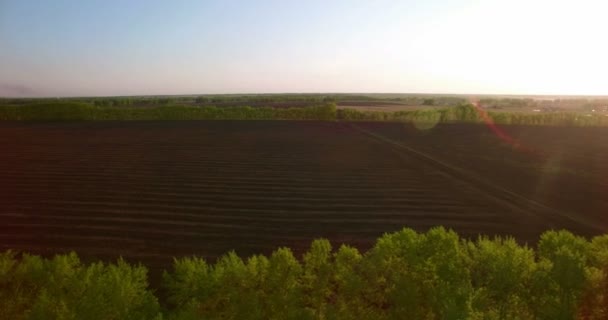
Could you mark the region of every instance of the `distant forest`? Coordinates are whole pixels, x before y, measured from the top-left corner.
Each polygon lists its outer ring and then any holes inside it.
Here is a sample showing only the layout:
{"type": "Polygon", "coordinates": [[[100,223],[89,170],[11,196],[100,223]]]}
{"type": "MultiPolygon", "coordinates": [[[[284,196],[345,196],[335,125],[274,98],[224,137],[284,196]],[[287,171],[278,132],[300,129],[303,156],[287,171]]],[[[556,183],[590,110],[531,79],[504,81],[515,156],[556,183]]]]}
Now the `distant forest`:
{"type": "Polygon", "coordinates": [[[569,98],[559,97],[543,97],[539,98],[486,96],[444,95],[383,94],[239,94],[219,95],[158,96],[102,97],[45,98],[0,98],[0,105],[21,105],[34,103],[79,102],[101,107],[143,107],[177,105],[184,106],[248,106],[257,107],[261,106],[276,107],[300,107],[311,106],[329,102],[335,103],[339,106],[344,105],[361,105],[430,106],[447,107],[466,103],[476,100],[483,107],[488,109],[509,110],[525,110],[540,109],[544,111],[608,111],[608,98],[604,97],[595,98],[591,97],[582,98],[578,97],[569,98]]]}
{"type": "Polygon", "coordinates": [[[0,105],[18,105],[34,103],[67,102],[79,102],[101,107],[124,106],[135,106],[139,107],[171,105],[196,106],[258,106],[287,107],[310,106],[330,102],[339,104],[352,102],[373,104],[377,103],[410,106],[432,105],[439,106],[447,106],[465,103],[466,99],[458,97],[441,97],[409,96],[395,97],[380,95],[323,94],[261,94],[259,95],[211,95],[189,96],[164,96],[120,97],[85,97],[63,98],[0,98],[0,105]]]}
{"type": "Polygon", "coordinates": [[[361,121],[394,121],[418,123],[467,122],[484,122],[491,121],[498,124],[589,126],[608,125],[608,99],[567,99],[541,100],[526,98],[496,98],[484,97],[480,99],[448,96],[370,95],[346,95],[298,94],[270,95],[234,95],[118,97],[39,99],[0,99],[0,120],[38,120],[42,121],[57,120],[290,120],[361,121]],[[477,107],[473,106],[470,101],[475,101],[477,107]],[[391,109],[374,108],[387,106],[391,109]]]}

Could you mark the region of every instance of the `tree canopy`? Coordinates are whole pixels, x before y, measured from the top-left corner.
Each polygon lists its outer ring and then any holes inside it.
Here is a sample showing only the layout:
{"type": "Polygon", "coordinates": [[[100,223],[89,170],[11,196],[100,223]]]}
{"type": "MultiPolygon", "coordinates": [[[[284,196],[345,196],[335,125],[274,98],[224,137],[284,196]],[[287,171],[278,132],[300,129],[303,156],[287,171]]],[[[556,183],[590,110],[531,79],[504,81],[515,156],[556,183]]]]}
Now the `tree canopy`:
{"type": "Polygon", "coordinates": [[[608,234],[588,240],[566,231],[549,231],[543,234],[535,249],[518,243],[510,237],[481,237],[475,240],[462,239],[455,232],[439,227],[422,234],[409,229],[383,235],[366,253],[345,244],[334,247],[325,239],[313,240],[310,248],[298,259],[289,248],[280,248],[268,256],[259,255],[243,258],[231,251],[213,263],[197,257],[175,258],[172,269],[164,272],[161,288],[165,297],[161,304],[148,284],[145,267],[120,260],[114,263],[82,263],[74,252],[47,259],[38,256],[7,251],[0,255],[0,319],[315,319],[605,319],[608,313],[608,234]]]}

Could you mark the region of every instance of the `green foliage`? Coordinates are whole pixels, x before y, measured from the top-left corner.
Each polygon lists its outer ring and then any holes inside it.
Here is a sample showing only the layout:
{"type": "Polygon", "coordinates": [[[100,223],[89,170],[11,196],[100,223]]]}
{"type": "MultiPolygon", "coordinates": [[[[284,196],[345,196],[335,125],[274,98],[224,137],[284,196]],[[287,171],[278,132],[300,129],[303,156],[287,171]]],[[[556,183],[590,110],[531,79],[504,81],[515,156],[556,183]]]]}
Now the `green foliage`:
{"type": "Polygon", "coordinates": [[[608,100],[604,98],[583,99],[579,98],[555,99],[542,99],[520,98],[484,98],[479,101],[480,105],[489,109],[511,109],[515,110],[520,109],[541,109],[545,111],[581,110],[588,111],[594,110],[599,111],[606,111],[605,108],[608,104],[608,100]]]}
{"type": "Polygon", "coordinates": [[[397,121],[410,122],[416,124],[421,124],[428,123],[435,124],[441,122],[477,122],[481,121],[480,115],[473,106],[465,104],[446,108],[434,108],[391,112],[377,111],[361,111],[353,109],[339,109],[337,115],[339,120],[360,121],[397,121]]]}
{"type": "Polygon", "coordinates": [[[424,95],[420,96],[405,94],[362,94],[358,95],[348,94],[295,94],[232,94],[187,96],[142,96],[96,97],[52,98],[0,98],[0,105],[20,105],[34,103],[72,102],[85,103],[100,107],[135,106],[182,105],[198,105],[239,106],[253,104],[261,106],[266,105],[281,105],[296,104],[300,106],[317,105],[322,102],[334,102],[385,103],[396,105],[420,106],[427,100],[432,100],[435,106],[449,106],[467,102],[463,97],[435,96],[424,95]]]}
{"type": "Polygon", "coordinates": [[[0,106],[0,120],[37,120],[50,121],[91,120],[336,120],[336,108],[333,102],[316,106],[296,108],[274,108],[264,107],[258,108],[246,107],[220,107],[208,106],[204,107],[188,106],[174,106],[164,105],[152,107],[116,107],[94,106],[89,104],[72,102],[62,102],[58,103],[39,103],[14,106],[0,106]]]}
{"type": "Polygon", "coordinates": [[[116,264],[105,265],[100,262],[89,265],[83,265],[74,253],[56,256],[52,259],[46,260],[36,256],[25,255],[18,257],[10,251],[0,255],[0,319],[161,319],[158,302],[148,287],[146,269],[140,266],[131,266],[120,259],[116,264]]]}
{"type": "Polygon", "coordinates": [[[608,236],[600,236],[589,241],[565,231],[549,231],[542,235],[537,250],[519,245],[511,238],[480,238],[475,241],[460,239],[456,233],[440,227],[421,234],[409,229],[383,235],[369,251],[362,254],[355,248],[344,245],[334,250],[328,240],[315,240],[299,261],[288,248],[280,248],[269,256],[257,255],[244,260],[232,252],[211,263],[196,257],[179,258],[174,261],[172,270],[164,273],[162,285],[167,297],[162,316],[157,300],[148,288],[145,268],[128,264],[121,260],[113,264],[82,264],[75,254],[59,255],[51,259],[8,251],[0,254],[0,319],[159,319],[163,317],[170,319],[483,319],[606,319],[608,310],[608,236]]]}
{"type": "Polygon", "coordinates": [[[328,240],[316,240],[312,242],[310,250],[303,256],[304,270],[301,281],[304,290],[306,307],[311,311],[315,319],[324,319],[327,312],[328,304],[332,294],[332,273],[333,269],[332,256],[332,249],[328,240]]]}
{"type": "MultiPolygon", "coordinates": [[[[331,121],[335,120],[358,121],[396,121],[412,123],[420,129],[431,128],[438,123],[449,122],[469,122],[478,123],[484,121],[480,111],[475,109],[472,105],[464,104],[448,107],[430,107],[426,109],[390,112],[378,111],[361,111],[353,109],[344,109],[336,110],[336,106],[333,102],[337,97],[325,97],[312,106],[284,108],[237,106],[218,107],[210,105],[199,106],[193,105],[177,105],[171,104],[178,99],[155,98],[142,101],[130,98],[92,99],[89,103],[78,100],[44,100],[27,103],[0,105],[0,120],[63,121],[94,120],[322,120],[331,121]]],[[[608,117],[601,114],[590,114],[559,112],[531,113],[499,112],[489,111],[486,119],[498,124],[539,125],[588,126],[601,126],[608,125],[608,117]]]]}
{"type": "Polygon", "coordinates": [[[0,106],[0,120],[37,120],[50,121],[59,120],[63,121],[80,120],[87,120],[94,109],[93,107],[85,103],[73,102],[61,102],[59,103],[35,103],[17,106],[0,106]]]}
{"type": "Polygon", "coordinates": [[[501,98],[503,99],[491,98],[484,98],[479,101],[480,105],[481,105],[487,108],[496,109],[515,109],[530,108],[534,108],[538,107],[538,102],[535,100],[527,98],[528,99],[501,98]]]}
{"type": "Polygon", "coordinates": [[[430,230],[427,234],[419,234],[410,229],[381,237],[374,248],[368,254],[365,270],[366,274],[364,278],[369,281],[366,286],[369,291],[368,296],[372,298],[372,304],[385,310],[388,317],[397,319],[408,317],[419,319],[437,318],[444,319],[462,319],[467,317],[469,309],[467,304],[471,289],[468,270],[466,268],[464,252],[460,245],[458,237],[454,232],[439,228],[430,230]]]}
{"type": "Polygon", "coordinates": [[[536,274],[539,279],[536,290],[539,298],[536,304],[537,310],[541,316],[553,319],[571,319],[575,317],[580,299],[587,280],[587,267],[589,252],[589,244],[584,238],[578,237],[566,231],[549,231],[542,235],[538,247],[538,254],[541,270],[536,274]]]}
{"type": "Polygon", "coordinates": [[[566,112],[528,113],[491,112],[487,112],[494,123],[501,124],[535,125],[577,126],[604,126],[608,125],[608,117],[600,114],[596,115],[566,112]]]}
{"type": "Polygon", "coordinates": [[[490,121],[497,124],[532,125],[579,126],[608,126],[608,116],[601,114],[585,114],[573,112],[548,112],[538,113],[482,111],[475,109],[472,105],[464,104],[445,108],[434,108],[415,110],[389,112],[379,111],[363,111],[352,109],[342,109],[338,110],[337,116],[339,120],[356,121],[395,121],[408,122],[424,127],[424,124],[434,124],[446,122],[464,122],[479,123],[485,121],[490,121]],[[482,112],[487,114],[488,118],[484,120],[482,112]]]}
{"type": "Polygon", "coordinates": [[[174,264],[174,273],[164,273],[164,284],[169,294],[168,300],[177,311],[173,314],[175,319],[199,319],[203,317],[211,319],[300,319],[307,314],[302,307],[302,295],[299,280],[302,273],[302,268],[289,249],[282,248],[277,250],[268,258],[261,256],[253,256],[245,262],[232,252],[220,258],[216,264],[212,266],[208,265],[204,260],[196,258],[187,258],[176,260],[174,264]]]}
{"type": "Polygon", "coordinates": [[[333,285],[333,292],[330,296],[330,301],[327,318],[330,319],[375,319],[379,314],[372,308],[366,307],[366,298],[364,295],[365,283],[362,272],[363,264],[362,266],[363,257],[356,248],[342,245],[334,255],[333,271],[331,281],[333,285]]]}
{"type": "Polygon", "coordinates": [[[587,277],[588,277],[584,291],[579,313],[580,318],[593,319],[604,319],[608,318],[608,235],[604,235],[593,238],[590,244],[589,257],[589,261],[587,269],[587,277]]]}
{"type": "Polygon", "coordinates": [[[535,259],[533,250],[520,246],[511,238],[496,238],[492,240],[485,238],[480,238],[475,242],[467,242],[468,249],[469,269],[472,275],[471,280],[475,289],[471,301],[474,312],[482,318],[489,319],[531,319],[533,306],[528,303],[530,294],[527,284],[529,284],[536,269],[535,259]]]}

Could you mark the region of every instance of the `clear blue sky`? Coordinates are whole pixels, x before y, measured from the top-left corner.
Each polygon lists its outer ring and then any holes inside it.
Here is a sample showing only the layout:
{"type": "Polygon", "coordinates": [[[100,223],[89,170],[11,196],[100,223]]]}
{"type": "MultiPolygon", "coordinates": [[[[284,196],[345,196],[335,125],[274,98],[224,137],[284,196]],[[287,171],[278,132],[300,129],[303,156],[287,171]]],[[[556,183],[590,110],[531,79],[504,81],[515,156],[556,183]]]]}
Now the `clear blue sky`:
{"type": "Polygon", "coordinates": [[[509,1],[437,0],[420,1],[314,0],[172,1],[0,0],[0,96],[57,96],[285,92],[414,92],[552,94],[608,94],[608,73],[606,32],[608,23],[604,16],[608,8],[602,1],[518,0],[509,1]]]}

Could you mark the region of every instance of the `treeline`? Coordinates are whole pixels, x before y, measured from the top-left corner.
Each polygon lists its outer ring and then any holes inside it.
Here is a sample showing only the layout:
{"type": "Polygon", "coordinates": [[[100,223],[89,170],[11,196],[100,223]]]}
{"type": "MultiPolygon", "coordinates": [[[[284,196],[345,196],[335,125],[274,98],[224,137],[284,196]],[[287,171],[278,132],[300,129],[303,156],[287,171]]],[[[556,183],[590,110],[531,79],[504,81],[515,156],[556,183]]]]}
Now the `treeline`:
{"type": "Polygon", "coordinates": [[[511,238],[480,238],[474,241],[462,239],[455,233],[439,227],[422,234],[409,229],[383,235],[369,251],[362,253],[346,244],[334,249],[327,240],[315,240],[307,252],[298,260],[289,248],[280,248],[268,256],[258,255],[244,259],[231,252],[212,263],[200,258],[192,257],[175,259],[172,270],[164,273],[161,287],[167,298],[160,303],[147,283],[146,270],[143,266],[130,265],[121,260],[114,264],[82,264],[75,254],[59,255],[51,259],[8,251],[0,255],[0,319],[348,319],[606,319],[608,315],[608,235],[596,237],[589,241],[565,231],[548,231],[542,235],[535,250],[518,244],[511,238]]]}
{"type": "Polygon", "coordinates": [[[211,106],[207,107],[185,106],[161,106],[145,108],[125,107],[100,107],[89,104],[74,102],[65,102],[61,103],[39,103],[16,106],[0,106],[0,120],[139,120],[336,120],[336,108],[334,104],[328,103],[316,106],[297,108],[276,108],[262,107],[258,108],[246,107],[217,107],[211,106]]]}
{"type": "Polygon", "coordinates": [[[339,103],[344,102],[348,104],[347,102],[365,102],[370,104],[388,102],[395,105],[410,106],[440,106],[445,107],[450,106],[454,106],[466,103],[467,102],[466,98],[445,96],[416,96],[410,95],[388,94],[353,95],[345,94],[337,94],[335,95],[327,95],[324,99],[327,101],[331,101],[339,103]]]}
{"type": "Polygon", "coordinates": [[[84,265],[75,254],[58,255],[51,259],[44,259],[38,256],[23,254],[18,255],[10,251],[0,253],[0,319],[12,320],[27,319],[149,319],[162,319],[159,302],[148,286],[146,267],[130,265],[121,260],[113,264],[96,263],[84,265]]]}
{"type": "Polygon", "coordinates": [[[380,102],[403,105],[416,106],[424,105],[435,106],[453,106],[467,102],[464,98],[443,96],[420,96],[398,95],[381,95],[377,94],[365,95],[340,94],[225,94],[220,95],[178,96],[137,96],[115,97],[83,97],[61,98],[0,98],[0,105],[25,105],[35,103],[84,103],[100,107],[134,106],[141,107],[147,107],[173,105],[191,105],[208,106],[215,105],[219,106],[232,105],[272,105],[281,104],[288,105],[292,103],[296,105],[313,105],[326,102],[332,102],[336,103],[347,102],[374,103],[380,102]]]}
{"type": "Polygon", "coordinates": [[[412,110],[396,111],[392,112],[350,109],[342,109],[338,110],[337,115],[338,119],[342,120],[357,121],[394,121],[432,123],[457,121],[472,122],[480,121],[478,113],[472,106],[463,104],[454,107],[446,108],[435,108],[412,110]]]}
{"type": "Polygon", "coordinates": [[[400,121],[423,125],[434,124],[446,122],[463,122],[482,123],[488,121],[498,124],[529,125],[583,126],[608,126],[608,116],[601,114],[586,114],[571,112],[551,112],[539,113],[507,112],[478,110],[471,105],[464,104],[459,106],[444,108],[435,108],[389,112],[383,111],[360,110],[352,109],[338,109],[337,116],[339,120],[356,121],[400,121]]]}
{"type": "MultiPolygon", "coordinates": [[[[172,96],[140,96],[94,97],[46,98],[0,98],[0,105],[25,105],[35,103],[56,103],[75,102],[89,104],[100,107],[111,107],[126,106],[147,107],[173,105],[226,106],[259,105],[263,106],[282,105],[287,106],[291,103],[295,105],[313,105],[325,102],[333,102],[339,105],[353,103],[365,104],[384,103],[408,106],[427,106],[446,107],[455,106],[467,103],[467,98],[460,96],[425,95],[389,94],[329,94],[236,94],[172,96]]],[[[573,98],[559,99],[507,98],[487,97],[479,100],[479,105],[487,109],[498,110],[527,110],[538,109],[548,111],[577,111],[590,112],[594,110],[603,112],[608,111],[608,98],[573,98]]]]}
{"type": "Polygon", "coordinates": [[[438,97],[415,96],[410,97],[402,97],[392,98],[388,100],[399,102],[399,104],[411,106],[422,106],[420,105],[429,106],[440,106],[445,107],[450,106],[454,106],[467,103],[466,99],[458,97],[436,96],[438,97]]]}
{"type": "Polygon", "coordinates": [[[195,102],[200,103],[245,103],[259,103],[266,102],[270,103],[279,102],[304,102],[319,103],[328,100],[326,95],[310,94],[262,94],[260,95],[205,95],[196,97],[195,102]]]}
{"type": "Polygon", "coordinates": [[[547,125],[570,126],[608,126],[608,116],[601,114],[586,114],[571,112],[530,113],[498,112],[492,111],[487,113],[494,123],[500,124],[533,125],[547,125]]]}
{"type": "Polygon", "coordinates": [[[149,107],[152,106],[177,105],[212,105],[216,104],[221,105],[229,104],[240,105],[257,104],[270,103],[307,102],[311,104],[317,104],[323,102],[336,102],[338,99],[332,96],[316,94],[262,94],[258,95],[212,95],[190,96],[159,96],[105,97],[84,97],[62,98],[0,98],[0,105],[25,105],[35,103],[85,103],[100,107],[127,106],[149,107]]]}
{"type": "Polygon", "coordinates": [[[486,111],[479,110],[470,105],[464,104],[452,107],[434,108],[390,112],[349,109],[336,109],[335,103],[321,102],[314,106],[283,108],[240,106],[234,107],[196,106],[170,105],[141,108],[128,106],[112,107],[103,107],[80,102],[47,102],[18,105],[8,105],[0,106],[0,120],[39,120],[43,121],[66,120],[222,120],[319,120],[368,121],[394,121],[407,122],[425,126],[448,122],[467,122],[480,123],[488,120],[498,124],[533,125],[594,126],[608,126],[608,116],[600,114],[589,114],[560,112],[542,113],[521,113],[486,111]]]}
{"type": "Polygon", "coordinates": [[[597,110],[608,111],[608,99],[603,98],[591,99],[577,99],[573,98],[567,99],[537,99],[523,98],[519,99],[515,98],[485,98],[479,100],[479,104],[485,108],[492,109],[539,109],[553,111],[561,111],[572,110],[586,111],[597,110]]]}
{"type": "Polygon", "coordinates": [[[238,105],[257,104],[270,103],[307,102],[311,104],[317,104],[323,102],[329,102],[333,101],[325,96],[319,95],[307,95],[303,94],[295,95],[283,95],[274,94],[270,95],[211,95],[191,96],[173,97],[169,96],[165,97],[121,97],[80,99],[80,102],[90,103],[96,106],[148,106],[171,105],[215,105],[213,104],[223,105],[227,104],[238,105]]]}

